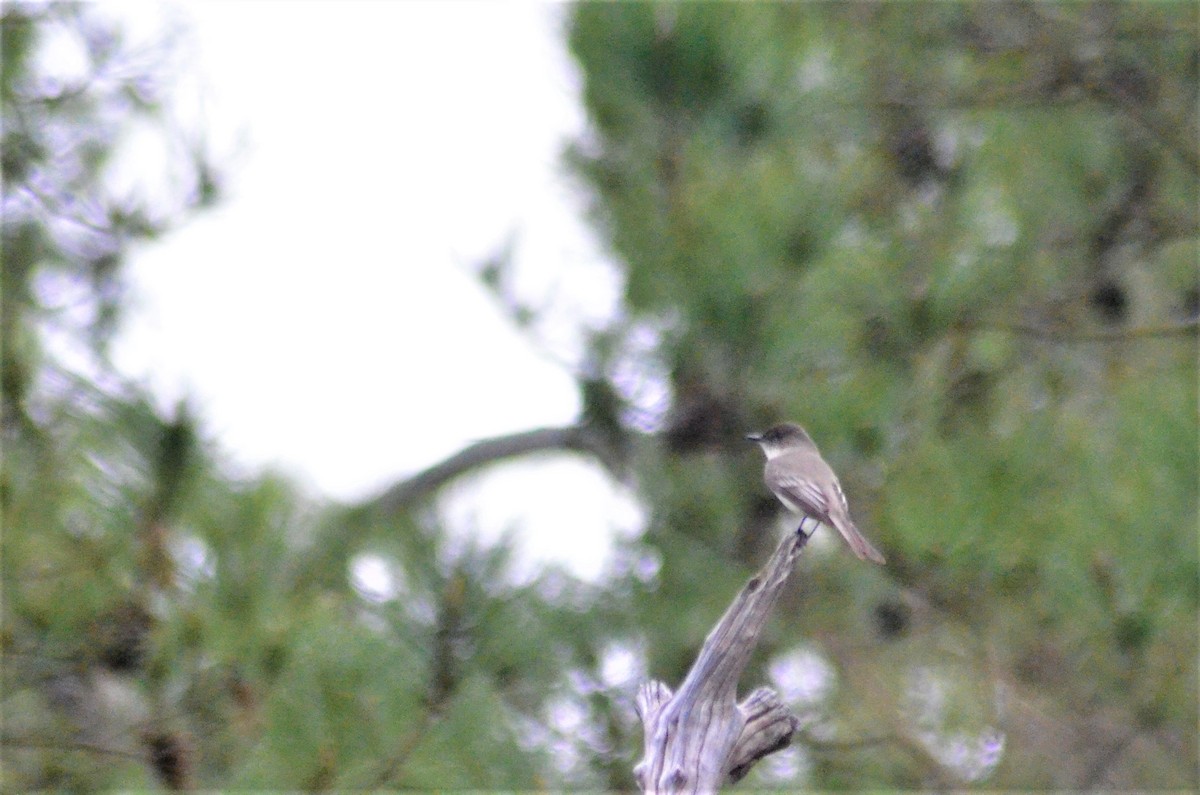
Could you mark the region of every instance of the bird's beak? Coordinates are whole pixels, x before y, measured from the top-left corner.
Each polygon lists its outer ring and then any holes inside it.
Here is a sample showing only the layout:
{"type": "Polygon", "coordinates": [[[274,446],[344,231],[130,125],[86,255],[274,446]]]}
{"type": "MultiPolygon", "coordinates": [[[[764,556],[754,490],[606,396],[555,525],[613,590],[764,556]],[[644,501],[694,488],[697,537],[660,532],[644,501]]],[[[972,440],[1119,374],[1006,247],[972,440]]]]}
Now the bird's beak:
{"type": "Polygon", "coordinates": [[[745,436],[745,439],[754,442],[760,442],[763,436],[759,433],[752,433],[745,436]]]}

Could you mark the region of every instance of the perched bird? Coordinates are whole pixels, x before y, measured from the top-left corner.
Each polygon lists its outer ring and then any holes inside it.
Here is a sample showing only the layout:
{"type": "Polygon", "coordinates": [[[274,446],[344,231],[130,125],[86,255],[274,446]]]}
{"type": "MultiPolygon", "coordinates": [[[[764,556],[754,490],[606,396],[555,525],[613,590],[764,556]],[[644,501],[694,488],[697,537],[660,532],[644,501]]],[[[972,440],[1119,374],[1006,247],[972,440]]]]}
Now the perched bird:
{"type": "Polygon", "coordinates": [[[764,473],[765,484],[790,511],[802,513],[838,530],[858,558],[881,564],[885,563],[884,556],[864,538],[850,519],[847,502],[837,477],[827,463],[823,460],[817,447],[803,427],[793,423],[784,423],[745,437],[761,446],[767,458],[764,473]]]}

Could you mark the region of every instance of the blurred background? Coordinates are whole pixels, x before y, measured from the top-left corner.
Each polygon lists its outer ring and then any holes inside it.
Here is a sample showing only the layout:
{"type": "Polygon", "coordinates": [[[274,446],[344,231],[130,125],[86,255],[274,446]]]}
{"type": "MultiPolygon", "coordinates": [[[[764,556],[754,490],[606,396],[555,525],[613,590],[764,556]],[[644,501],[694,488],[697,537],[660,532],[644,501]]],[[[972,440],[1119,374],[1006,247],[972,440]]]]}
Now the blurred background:
{"type": "Polygon", "coordinates": [[[806,553],[741,686],[774,686],[803,724],[792,746],[762,761],[741,788],[1197,789],[1197,753],[1197,392],[1200,6],[1165,4],[335,4],[172,5],[5,3],[0,17],[3,201],[0,319],[3,727],[0,734],[5,789],[629,789],[642,742],[631,696],[648,676],[677,686],[716,619],[786,530],[745,433],[787,418],[805,423],[840,476],[858,524],[889,558],[885,568],[862,565],[823,531],[806,553]]]}

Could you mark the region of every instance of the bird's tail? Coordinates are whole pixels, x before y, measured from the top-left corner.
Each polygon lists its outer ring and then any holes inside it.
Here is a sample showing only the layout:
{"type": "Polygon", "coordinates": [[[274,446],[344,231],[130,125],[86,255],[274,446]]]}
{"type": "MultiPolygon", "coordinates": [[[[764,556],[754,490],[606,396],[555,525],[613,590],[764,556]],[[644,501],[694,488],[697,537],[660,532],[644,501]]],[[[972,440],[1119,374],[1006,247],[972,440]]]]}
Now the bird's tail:
{"type": "Polygon", "coordinates": [[[837,529],[859,559],[870,561],[880,565],[885,564],[885,558],[858,530],[856,526],[848,518],[838,517],[830,517],[835,519],[834,523],[837,529]]]}

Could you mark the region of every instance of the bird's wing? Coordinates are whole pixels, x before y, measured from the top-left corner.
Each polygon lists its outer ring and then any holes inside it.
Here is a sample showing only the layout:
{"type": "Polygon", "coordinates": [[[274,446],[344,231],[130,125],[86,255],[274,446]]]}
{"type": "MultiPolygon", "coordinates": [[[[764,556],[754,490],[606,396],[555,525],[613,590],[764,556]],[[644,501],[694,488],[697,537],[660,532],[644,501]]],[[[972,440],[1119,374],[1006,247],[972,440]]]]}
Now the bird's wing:
{"type": "Polygon", "coordinates": [[[779,491],[778,496],[785,502],[801,510],[819,521],[830,524],[828,495],[815,483],[807,478],[791,476],[780,476],[775,478],[775,485],[779,491]]]}
{"type": "Polygon", "coordinates": [[[849,510],[847,500],[838,480],[835,478],[830,481],[831,485],[826,490],[825,494],[827,503],[833,512],[839,512],[848,518],[849,510]]]}
{"type": "MultiPolygon", "coordinates": [[[[818,479],[801,475],[790,475],[780,471],[783,467],[774,467],[771,473],[776,495],[789,507],[801,511],[838,531],[859,558],[881,564],[885,563],[884,556],[863,537],[850,518],[847,501],[839,482],[832,472],[818,471],[816,476],[825,486],[818,485],[818,479]]],[[[824,465],[810,463],[808,468],[824,465]]]]}

